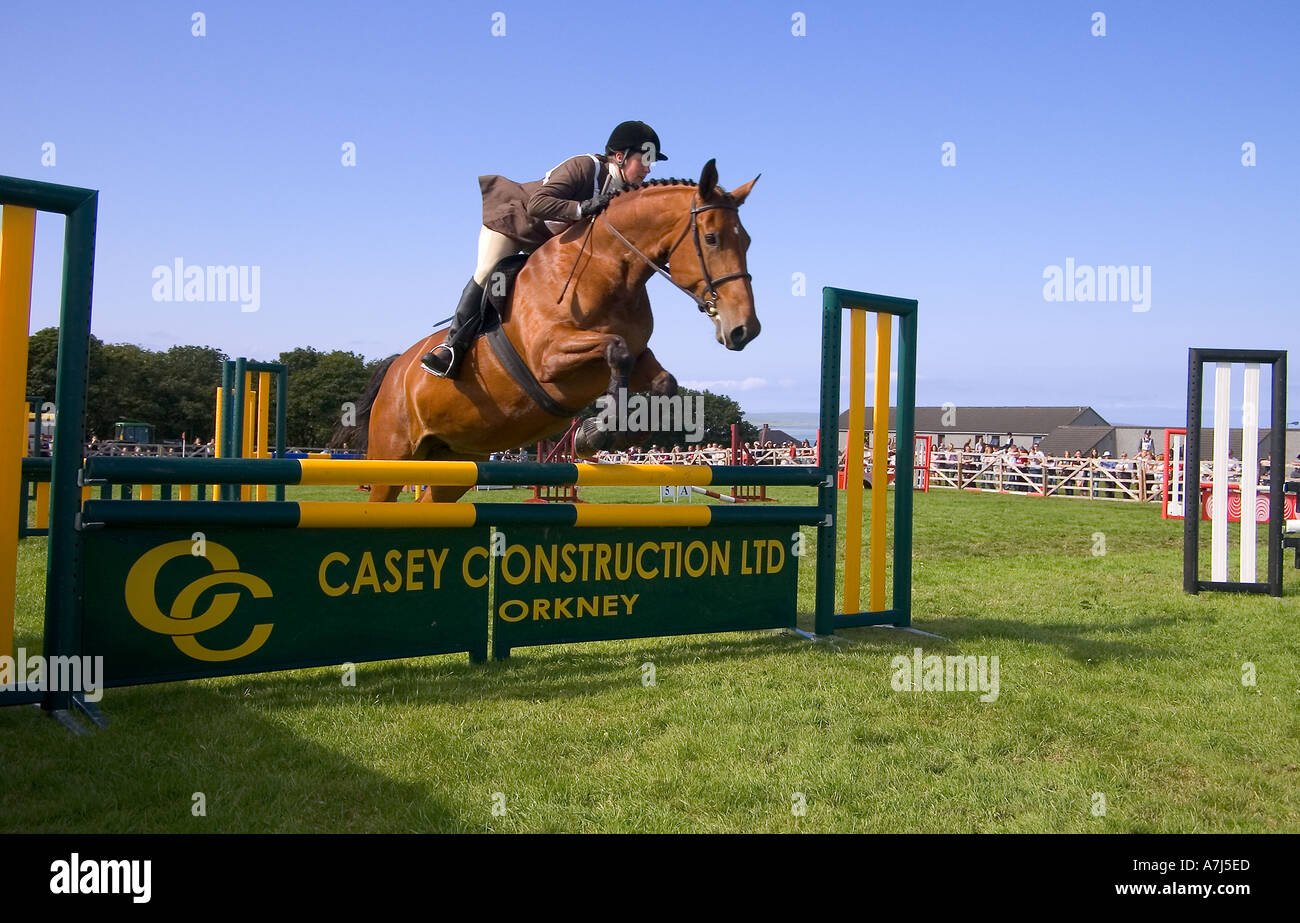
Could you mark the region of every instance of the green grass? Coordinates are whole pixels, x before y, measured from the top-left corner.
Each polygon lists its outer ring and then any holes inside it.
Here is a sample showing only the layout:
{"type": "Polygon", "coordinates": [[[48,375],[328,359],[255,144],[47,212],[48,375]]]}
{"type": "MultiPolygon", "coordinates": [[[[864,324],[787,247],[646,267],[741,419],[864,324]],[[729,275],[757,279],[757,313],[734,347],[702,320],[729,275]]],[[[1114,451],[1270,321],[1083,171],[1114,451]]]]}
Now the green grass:
{"type": "MultiPolygon", "coordinates": [[[[833,646],[779,633],[755,633],[518,649],[506,663],[471,666],[463,655],[360,665],[356,688],[343,687],[334,668],[109,690],[102,704],[114,724],[90,737],[75,738],[31,707],[0,709],[7,768],[0,783],[0,830],[7,832],[464,831],[772,831],[1195,832],[1300,830],[1300,574],[1287,558],[1284,599],[1181,592],[1181,522],[1162,522],[1155,506],[935,492],[916,497],[914,624],[947,640],[869,629],[844,632],[833,646]],[[973,693],[893,692],[889,660],[918,646],[927,653],[998,656],[1001,694],[984,704],[973,693]],[[206,795],[207,817],[191,816],[193,793],[206,795]],[[655,664],[657,686],[642,686],[642,663],[655,664]],[[1256,667],[1256,686],[1240,682],[1246,660],[1256,667]],[[807,797],[804,817],[790,810],[796,791],[807,797]],[[1090,813],[1097,791],[1107,800],[1104,817],[1090,813]],[[1105,533],[1106,555],[1093,555],[1095,532],[1105,533]],[[493,816],[493,793],[503,793],[506,814],[493,816]]],[[[19,549],[19,644],[38,647],[45,544],[30,538],[19,549]]],[[[653,488],[583,492],[591,500],[652,500],[653,488]]],[[[364,499],[347,489],[290,489],[290,499],[364,499]]],[[[811,625],[811,558],[800,581],[801,624],[811,625]]],[[[521,490],[474,494],[482,502],[518,501],[521,490]]],[[[809,502],[810,491],[771,491],[790,502],[809,502]]]]}

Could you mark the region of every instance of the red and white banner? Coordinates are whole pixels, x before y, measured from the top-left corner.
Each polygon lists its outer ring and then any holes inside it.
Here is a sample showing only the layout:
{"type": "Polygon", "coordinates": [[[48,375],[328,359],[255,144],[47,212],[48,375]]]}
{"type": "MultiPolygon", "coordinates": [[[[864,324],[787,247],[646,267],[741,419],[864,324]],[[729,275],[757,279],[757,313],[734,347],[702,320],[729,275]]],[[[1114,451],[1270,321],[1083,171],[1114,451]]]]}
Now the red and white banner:
{"type": "MultiPolygon", "coordinates": [[[[1228,498],[1228,522],[1241,522],[1241,492],[1236,486],[1230,486],[1228,498]]],[[[1269,496],[1267,490],[1261,490],[1257,495],[1255,501],[1255,522],[1266,524],[1269,520],[1269,496]]],[[[1201,488],[1201,516],[1204,521],[1211,521],[1212,498],[1213,492],[1212,486],[1202,483],[1201,488]]],[[[1297,495],[1289,493],[1284,495],[1284,518],[1290,520],[1299,518],[1297,511],[1297,495]]]]}

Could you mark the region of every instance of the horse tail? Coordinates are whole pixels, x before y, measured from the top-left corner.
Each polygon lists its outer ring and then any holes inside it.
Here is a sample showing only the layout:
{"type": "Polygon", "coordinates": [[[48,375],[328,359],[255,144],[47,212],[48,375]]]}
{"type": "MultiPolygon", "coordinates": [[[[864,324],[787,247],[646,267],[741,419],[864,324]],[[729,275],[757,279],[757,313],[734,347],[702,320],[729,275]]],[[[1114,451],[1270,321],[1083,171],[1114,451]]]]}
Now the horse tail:
{"type": "Polygon", "coordinates": [[[338,424],[327,446],[331,451],[342,450],[365,453],[368,449],[369,421],[374,402],[391,367],[401,354],[394,354],[383,361],[376,369],[358,401],[355,410],[355,424],[351,425],[338,424]]]}

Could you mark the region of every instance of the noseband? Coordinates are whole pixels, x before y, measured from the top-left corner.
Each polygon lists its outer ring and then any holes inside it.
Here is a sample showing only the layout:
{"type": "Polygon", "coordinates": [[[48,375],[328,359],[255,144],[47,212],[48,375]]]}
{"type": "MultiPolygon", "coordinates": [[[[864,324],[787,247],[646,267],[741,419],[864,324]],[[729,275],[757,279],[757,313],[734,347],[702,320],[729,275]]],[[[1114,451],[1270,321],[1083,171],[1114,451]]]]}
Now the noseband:
{"type": "Polygon", "coordinates": [[[698,193],[692,196],[690,222],[669,251],[669,261],[689,232],[692,236],[699,261],[704,284],[704,291],[707,297],[703,298],[675,281],[667,269],[668,263],[661,266],[647,256],[612,225],[606,215],[606,223],[615,236],[651,268],[695,301],[700,311],[713,318],[717,317],[717,286],[733,279],[753,279],[749,272],[732,273],[714,278],[709,272],[701,244],[697,215],[705,211],[716,209],[738,211],[738,206],[725,204],[711,204],[697,205],[698,193]]]}

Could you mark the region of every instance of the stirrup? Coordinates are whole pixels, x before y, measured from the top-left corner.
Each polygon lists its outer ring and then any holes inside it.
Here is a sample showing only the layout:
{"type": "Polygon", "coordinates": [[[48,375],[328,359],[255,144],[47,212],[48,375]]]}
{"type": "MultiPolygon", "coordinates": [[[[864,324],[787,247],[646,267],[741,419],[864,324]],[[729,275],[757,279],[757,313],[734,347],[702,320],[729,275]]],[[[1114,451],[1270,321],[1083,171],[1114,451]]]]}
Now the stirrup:
{"type": "Polygon", "coordinates": [[[434,347],[422,358],[421,365],[424,370],[438,377],[448,378],[454,365],[456,356],[454,348],[443,343],[434,347]],[[430,365],[439,350],[445,349],[449,355],[445,366],[441,370],[430,365]]]}

